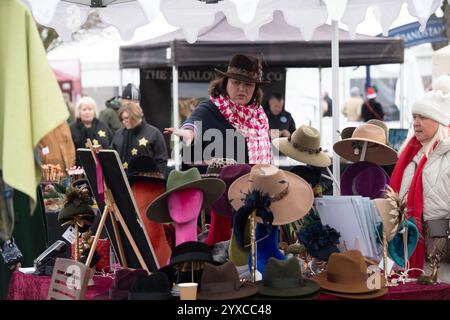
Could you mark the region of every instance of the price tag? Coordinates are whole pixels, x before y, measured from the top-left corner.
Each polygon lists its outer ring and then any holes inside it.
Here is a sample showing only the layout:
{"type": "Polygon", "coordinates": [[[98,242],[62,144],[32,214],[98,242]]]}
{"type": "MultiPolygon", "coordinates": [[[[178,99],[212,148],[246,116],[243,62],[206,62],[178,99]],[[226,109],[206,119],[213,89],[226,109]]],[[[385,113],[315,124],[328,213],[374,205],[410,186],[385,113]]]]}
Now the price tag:
{"type": "MultiPolygon", "coordinates": [[[[61,236],[70,243],[73,243],[75,240],[75,228],[72,226],[71,226],[64,232],[65,233],[61,236]]],[[[79,237],[81,237],[81,234],[79,234],[79,237]]]]}

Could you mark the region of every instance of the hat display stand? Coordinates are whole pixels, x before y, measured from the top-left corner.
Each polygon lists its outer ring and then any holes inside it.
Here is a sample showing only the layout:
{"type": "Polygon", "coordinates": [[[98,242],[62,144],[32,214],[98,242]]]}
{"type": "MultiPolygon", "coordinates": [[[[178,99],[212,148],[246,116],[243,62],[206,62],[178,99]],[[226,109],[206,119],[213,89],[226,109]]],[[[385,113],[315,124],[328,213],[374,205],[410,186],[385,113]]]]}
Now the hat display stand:
{"type": "Polygon", "coordinates": [[[232,216],[222,216],[218,214],[212,208],[210,213],[211,219],[211,223],[209,229],[208,235],[205,241],[206,244],[211,246],[217,243],[224,241],[230,240],[231,236],[232,220],[232,216]]]}
{"type": "MultiPolygon", "coordinates": [[[[94,256],[94,253],[97,246],[100,235],[105,225],[107,217],[110,217],[113,227],[116,240],[118,244],[121,265],[127,268],[127,262],[122,242],[118,232],[117,220],[119,222],[124,231],[127,238],[130,243],[135,254],[142,268],[148,272],[150,271],[135,241],[132,236],[130,231],[120,211],[110,190],[105,181],[104,189],[105,205],[103,213],[99,224],[88,256],[86,262],[86,266],[89,266],[94,256]]],[[[99,149],[95,149],[90,141],[87,142],[95,162],[96,164],[98,160],[97,155],[99,149]]]]}
{"type": "MultiPolygon", "coordinates": [[[[255,252],[255,261],[256,269],[259,273],[264,274],[266,265],[268,261],[271,257],[275,258],[279,260],[285,260],[286,256],[279,250],[279,230],[278,226],[273,226],[272,225],[270,235],[262,224],[257,223],[255,233],[255,244],[256,248],[254,251],[252,247],[251,253],[249,257],[253,256],[253,252],[255,252]]],[[[249,266],[254,263],[249,262],[249,266]]]]}
{"type": "Polygon", "coordinates": [[[203,192],[199,189],[190,188],[186,189],[180,190],[174,192],[167,197],[167,201],[170,217],[172,218],[175,229],[175,234],[176,246],[189,241],[197,241],[197,221],[203,202],[203,192]]]}

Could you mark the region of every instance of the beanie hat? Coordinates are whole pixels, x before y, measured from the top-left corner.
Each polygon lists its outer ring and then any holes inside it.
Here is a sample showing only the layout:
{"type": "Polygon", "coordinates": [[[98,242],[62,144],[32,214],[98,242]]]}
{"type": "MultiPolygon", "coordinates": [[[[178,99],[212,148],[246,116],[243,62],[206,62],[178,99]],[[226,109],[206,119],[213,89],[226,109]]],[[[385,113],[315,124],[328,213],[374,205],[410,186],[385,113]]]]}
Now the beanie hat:
{"type": "Polygon", "coordinates": [[[367,90],[367,94],[366,92],[367,99],[372,99],[376,98],[377,95],[375,90],[374,87],[368,87],[367,90]]]}
{"type": "Polygon", "coordinates": [[[415,102],[412,106],[411,110],[412,114],[417,114],[436,121],[440,123],[445,126],[449,126],[450,122],[450,76],[441,76],[434,81],[432,86],[433,90],[426,92],[422,98],[415,102]]]}
{"type": "Polygon", "coordinates": [[[133,84],[129,83],[124,89],[121,97],[122,99],[133,100],[140,100],[140,93],[138,88],[133,84]]]}
{"type": "Polygon", "coordinates": [[[434,80],[432,83],[432,90],[439,90],[443,92],[444,93],[449,93],[450,91],[450,76],[448,75],[442,75],[434,80]]]}

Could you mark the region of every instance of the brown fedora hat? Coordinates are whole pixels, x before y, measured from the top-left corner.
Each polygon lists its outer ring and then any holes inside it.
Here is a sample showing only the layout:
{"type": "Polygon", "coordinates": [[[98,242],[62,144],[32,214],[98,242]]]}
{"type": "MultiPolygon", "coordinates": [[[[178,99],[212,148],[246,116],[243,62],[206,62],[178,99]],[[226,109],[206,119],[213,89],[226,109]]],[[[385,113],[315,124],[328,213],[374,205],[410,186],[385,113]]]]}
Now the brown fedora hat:
{"type": "Polygon", "coordinates": [[[243,54],[237,54],[232,57],[230,61],[226,72],[222,71],[218,69],[215,69],[216,72],[226,77],[247,82],[251,83],[262,84],[266,84],[271,82],[263,80],[263,76],[262,67],[261,63],[258,58],[249,55],[243,54]]]}
{"type": "Polygon", "coordinates": [[[372,162],[379,165],[388,165],[396,163],[398,156],[397,152],[392,148],[387,145],[386,135],[384,129],[377,125],[371,124],[362,124],[353,131],[351,138],[344,139],[335,143],[333,148],[336,153],[343,158],[349,161],[356,162],[360,161],[360,154],[363,148],[364,142],[368,142],[367,151],[364,160],[372,162]]]}
{"type": "Polygon", "coordinates": [[[257,288],[254,284],[240,281],[238,272],[235,265],[229,261],[219,266],[207,263],[203,271],[200,286],[200,290],[197,297],[200,300],[230,300],[246,298],[256,294],[257,292],[257,288]]]}
{"type": "MultiPolygon", "coordinates": [[[[272,200],[270,207],[274,217],[272,225],[284,225],[298,220],[307,214],[313,205],[314,196],[312,188],[305,180],[294,174],[280,169],[270,164],[255,164],[252,168],[249,174],[239,177],[230,187],[228,193],[228,198],[232,206],[237,210],[244,205],[246,195],[253,190],[258,190],[264,193],[268,193],[272,200]]],[[[257,220],[261,223],[259,216],[257,220]]]]}
{"type": "Polygon", "coordinates": [[[327,291],[327,293],[335,295],[348,295],[346,296],[362,299],[367,299],[374,298],[386,293],[387,290],[380,292],[385,286],[385,281],[384,277],[381,277],[381,289],[372,289],[367,286],[368,275],[367,272],[367,265],[364,258],[359,250],[351,250],[341,253],[334,253],[330,256],[327,267],[327,270],[312,278],[320,284],[321,288],[327,291]]]}
{"type": "Polygon", "coordinates": [[[296,130],[295,130],[289,138],[277,138],[272,141],[274,146],[280,150],[283,154],[300,162],[318,167],[327,167],[331,165],[331,160],[322,150],[320,143],[320,132],[316,129],[310,126],[303,125],[296,130]]]}

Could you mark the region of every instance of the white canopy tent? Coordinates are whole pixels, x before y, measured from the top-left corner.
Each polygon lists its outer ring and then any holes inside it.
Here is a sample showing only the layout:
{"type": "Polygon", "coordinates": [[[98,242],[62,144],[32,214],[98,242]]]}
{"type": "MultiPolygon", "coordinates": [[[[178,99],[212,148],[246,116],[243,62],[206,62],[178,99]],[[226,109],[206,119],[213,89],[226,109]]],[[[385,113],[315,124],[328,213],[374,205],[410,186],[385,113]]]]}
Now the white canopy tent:
{"type": "MultiPolygon", "coordinates": [[[[299,29],[306,40],[310,39],[314,30],[320,26],[331,20],[333,34],[332,39],[332,69],[333,74],[332,97],[333,101],[339,101],[339,93],[338,89],[339,79],[339,47],[338,26],[340,22],[348,26],[351,34],[355,34],[356,26],[364,20],[368,7],[373,7],[376,17],[383,29],[383,34],[387,35],[389,27],[398,16],[403,3],[407,3],[409,13],[419,21],[423,30],[426,25],[427,20],[439,7],[443,0],[300,0],[296,1],[288,0],[225,0],[219,1],[201,0],[105,0],[106,7],[96,8],[104,21],[117,26],[123,37],[129,36],[139,25],[147,23],[153,19],[161,12],[170,24],[182,29],[189,43],[195,42],[200,31],[214,22],[215,14],[222,11],[231,25],[242,28],[249,40],[258,40],[259,28],[272,20],[274,11],[281,11],[287,23],[299,29]]],[[[78,0],[22,0],[32,8],[35,19],[40,23],[54,28],[64,36],[77,29],[85,21],[92,2],[98,3],[102,1],[78,0]]],[[[176,85],[177,69],[174,65],[173,72],[173,95],[174,119],[178,119],[178,89],[176,85]]],[[[333,106],[333,143],[338,140],[339,118],[339,107],[336,102],[333,106]]],[[[333,155],[333,170],[336,177],[340,176],[340,160],[338,154],[333,155]]],[[[337,186],[333,190],[335,195],[339,193],[337,186]]]]}

